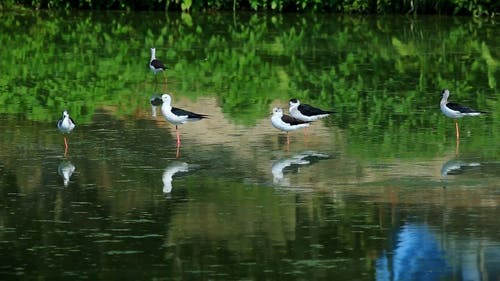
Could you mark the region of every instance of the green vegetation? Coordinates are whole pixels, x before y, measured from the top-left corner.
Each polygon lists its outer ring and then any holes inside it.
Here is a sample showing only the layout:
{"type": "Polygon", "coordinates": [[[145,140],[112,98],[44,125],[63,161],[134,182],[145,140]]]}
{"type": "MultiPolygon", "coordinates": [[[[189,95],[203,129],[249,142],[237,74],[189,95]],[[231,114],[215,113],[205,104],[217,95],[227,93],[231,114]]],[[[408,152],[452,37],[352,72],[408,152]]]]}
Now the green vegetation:
{"type": "Polygon", "coordinates": [[[104,10],[159,10],[182,11],[209,11],[240,10],[285,12],[292,11],[334,12],[341,13],[382,14],[455,14],[481,16],[496,16],[500,11],[500,4],[493,0],[479,0],[475,1],[459,0],[432,1],[424,0],[407,0],[403,1],[393,0],[331,0],[327,1],[309,0],[250,0],[246,1],[224,0],[195,1],[191,0],[114,0],[110,1],[94,0],[6,0],[0,8],[11,8],[19,5],[26,7],[38,9],[81,9],[104,10]]]}

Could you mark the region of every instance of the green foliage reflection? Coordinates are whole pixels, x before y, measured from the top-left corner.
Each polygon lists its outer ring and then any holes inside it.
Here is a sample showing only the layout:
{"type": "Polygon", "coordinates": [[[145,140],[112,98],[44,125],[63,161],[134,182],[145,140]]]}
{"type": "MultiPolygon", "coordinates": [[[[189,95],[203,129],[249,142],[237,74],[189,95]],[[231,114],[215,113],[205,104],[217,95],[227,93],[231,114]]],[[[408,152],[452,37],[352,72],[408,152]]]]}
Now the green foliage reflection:
{"type": "MultiPolygon", "coordinates": [[[[227,117],[238,123],[250,125],[267,116],[272,102],[281,101],[285,107],[288,98],[295,97],[322,107],[335,109],[339,112],[334,122],[360,141],[381,142],[384,134],[403,135],[421,131],[423,138],[436,139],[424,133],[423,128],[447,127],[449,123],[436,108],[441,88],[451,88],[454,99],[491,112],[499,107],[499,98],[497,94],[499,36],[494,23],[446,17],[424,17],[416,19],[397,17],[383,18],[333,17],[294,15],[218,14],[214,15],[173,15],[158,13],[131,14],[101,13],[55,14],[38,13],[34,14],[2,14],[0,39],[5,51],[0,54],[1,68],[5,70],[0,78],[0,101],[7,106],[2,107],[1,113],[25,113],[32,120],[53,121],[63,108],[67,108],[82,122],[88,122],[97,107],[110,106],[117,108],[117,114],[129,114],[139,107],[144,107],[152,93],[161,91],[162,86],[156,85],[146,66],[151,46],[156,46],[159,56],[171,68],[167,73],[169,90],[191,98],[210,95],[215,96],[227,117]]],[[[498,136],[493,125],[498,125],[498,113],[487,116],[488,126],[481,126],[482,133],[498,136]]],[[[471,120],[470,126],[478,125],[471,120]]]]}

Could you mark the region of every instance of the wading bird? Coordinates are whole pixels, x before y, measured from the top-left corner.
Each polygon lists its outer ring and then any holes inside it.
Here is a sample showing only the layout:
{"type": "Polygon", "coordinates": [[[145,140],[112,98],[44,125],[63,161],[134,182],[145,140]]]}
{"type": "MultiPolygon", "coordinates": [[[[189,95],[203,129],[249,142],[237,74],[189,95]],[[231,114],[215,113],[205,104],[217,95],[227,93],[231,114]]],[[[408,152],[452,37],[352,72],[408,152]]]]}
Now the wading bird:
{"type": "Polygon", "coordinates": [[[290,143],[289,132],[290,131],[296,130],[302,128],[308,127],[310,125],[309,122],[300,120],[295,118],[288,115],[283,114],[283,109],[281,108],[277,107],[273,108],[273,113],[271,118],[271,122],[274,127],[278,129],[287,133],[287,144],[289,144],[290,143]]]}
{"type": "Polygon", "coordinates": [[[444,115],[455,120],[456,130],[456,135],[457,141],[459,138],[459,132],[458,119],[467,116],[477,116],[482,114],[486,112],[484,112],[473,109],[456,103],[448,102],[448,100],[450,93],[448,89],[444,89],[442,92],[442,98],[440,102],[440,109],[444,115]]]}
{"type": "Polygon", "coordinates": [[[187,122],[196,121],[206,118],[208,118],[208,115],[201,114],[195,113],[174,107],[171,106],[171,96],[167,94],[163,94],[162,99],[163,103],[161,109],[162,113],[166,120],[175,125],[176,131],[176,137],[178,147],[180,144],[180,137],[179,133],[178,126],[187,122]]]}
{"type": "Polygon", "coordinates": [[[69,115],[68,111],[64,109],[61,119],[58,120],[57,125],[58,129],[64,134],[65,154],[67,153],[68,148],[68,144],[66,136],[66,134],[69,134],[75,127],[75,123],[71,117],[69,115]]]}
{"type": "MultiPolygon", "coordinates": [[[[151,48],[151,56],[149,64],[149,67],[154,74],[156,79],[156,74],[159,72],[166,70],[167,68],[160,60],[156,59],[156,50],[155,48],[151,48]]],[[[164,76],[164,81],[166,84],[165,78],[164,76]]]]}
{"type": "Polygon", "coordinates": [[[291,116],[299,120],[304,121],[311,122],[328,116],[335,111],[328,111],[317,108],[307,104],[301,104],[298,99],[292,98],[289,102],[289,111],[291,116]]]}

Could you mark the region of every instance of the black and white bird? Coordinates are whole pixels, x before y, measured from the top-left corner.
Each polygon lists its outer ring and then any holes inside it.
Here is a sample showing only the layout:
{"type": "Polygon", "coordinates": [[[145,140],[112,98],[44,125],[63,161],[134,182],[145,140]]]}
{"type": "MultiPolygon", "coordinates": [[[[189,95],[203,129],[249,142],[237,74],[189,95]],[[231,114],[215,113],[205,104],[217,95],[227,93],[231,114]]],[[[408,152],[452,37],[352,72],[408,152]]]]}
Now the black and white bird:
{"type": "Polygon", "coordinates": [[[67,141],[66,134],[68,134],[74,129],[76,125],[72,118],[70,116],[67,110],[64,110],[62,114],[62,118],[58,120],[57,125],[58,129],[64,134],[65,151],[67,151],[68,147],[68,143],[67,141]]]}
{"type": "Polygon", "coordinates": [[[290,140],[289,135],[289,131],[297,130],[298,129],[308,127],[310,122],[306,121],[302,121],[291,116],[283,114],[283,109],[278,107],[274,107],[276,108],[273,108],[273,113],[271,118],[271,122],[274,127],[278,129],[287,133],[287,144],[289,144],[290,140]]]}
{"type": "Polygon", "coordinates": [[[208,118],[208,115],[195,113],[171,106],[171,96],[167,94],[162,94],[162,101],[163,103],[161,109],[162,113],[166,120],[175,125],[176,131],[177,145],[180,145],[180,137],[179,133],[178,126],[187,122],[198,121],[205,118],[208,118]]]}
{"type": "Polygon", "coordinates": [[[456,135],[457,141],[459,138],[459,134],[458,119],[467,116],[478,116],[486,112],[479,111],[453,102],[448,102],[448,100],[450,93],[448,89],[444,89],[442,92],[442,98],[440,102],[440,109],[444,115],[455,120],[456,130],[456,135]]]}
{"type": "Polygon", "coordinates": [[[335,111],[329,111],[320,109],[307,104],[301,104],[299,100],[295,98],[291,98],[289,102],[289,112],[291,116],[302,121],[312,122],[317,120],[328,116],[335,111]]]}
{"type": "Polygon", "coordinates": [[[154,74],[156,74],[161,71],[163,71],[167,69],[166,67],[160,60],[156,59],[156,50],[155,48],[151,48],[151,56],[149,64],[149,68],[151,69],[154,74]]]}

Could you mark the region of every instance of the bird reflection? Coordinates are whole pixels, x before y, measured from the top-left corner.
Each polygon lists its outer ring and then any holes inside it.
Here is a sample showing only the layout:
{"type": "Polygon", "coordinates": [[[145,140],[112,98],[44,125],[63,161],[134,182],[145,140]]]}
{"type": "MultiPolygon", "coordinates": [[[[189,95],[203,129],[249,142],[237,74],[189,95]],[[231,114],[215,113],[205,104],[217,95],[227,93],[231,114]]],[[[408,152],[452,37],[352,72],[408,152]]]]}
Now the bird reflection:
{"type": "Polygon", "coordinates": [[[58,173],[62,178],[63,176],[63,182],[65,187],[68,186],[70,178],[75,170],[77,168],[69,161],[65,160],[59,164],[58,169],[58,173]]]}
{"type": "Polygon", "coordinates": [[[183,172],[188,172],[189,168],[189,164],[184,162],[174,162],[165,168],[165,169],[162,176],[163,185],[163,193],[165,194],[169,194],[172,190],[172,184],[173,176],[178,173],[183,172]]]}
{"type": "Polygon", "coordinates": [[[153,95],[150,99],[150,101],[152,108],[152,117],[156,117],[157,116],[156,112],[156,108],[159,106],[161,106],[163,102],[162,101],[161,97],[157,95],[153,95]]]}
{"type": "Polygon", "coordinates": [[[330,157],[325,154],[312,151],[306,151],[297,154],[290,157],[281,159],[273,163],[272,168],[271,166],[271,171],[273,175],[273,182],[280,185],[285,186],[289,186],[290,184],[289,179],[285,178],[285,169],[290,169],[297,168],[301,165],[309,165],[314,163],[321,159],[326,159],[330,157]]]}
{"type": "Polygon", "coordinates": [[[448,161],[443,164],[441,170],[441,174],[442,176],[453,175],[458,175],[464,173],[465,171],[474,167],[478,167],[482,164],[475,162],[468,162],[461,160],[457,159],[453,159],[448,161]]]}

